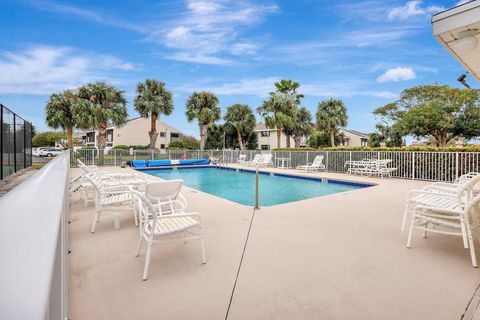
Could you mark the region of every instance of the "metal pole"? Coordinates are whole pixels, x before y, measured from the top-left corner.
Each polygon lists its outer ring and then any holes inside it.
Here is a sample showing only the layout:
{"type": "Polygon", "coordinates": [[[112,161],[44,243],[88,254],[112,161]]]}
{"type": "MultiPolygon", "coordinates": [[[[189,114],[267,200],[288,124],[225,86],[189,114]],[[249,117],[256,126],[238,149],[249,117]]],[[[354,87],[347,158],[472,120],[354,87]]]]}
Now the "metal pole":
{"type": "Polygon", "coordinates": [[[255,209],[259,209],[259,167],[257,163],[256,168],[256,180],[255,203],[255,209]]]}
{"type": "Polygon", "coordinates": [[[4,156],[3,147],[3,137],[4,133],[3,122],[3,107],[4,106],[0,105],[0,148],[0,180],[3,180],[3,160],[4,156]]]}
{"type": "Polygon", "coordinates": [[[17,170],[17,156],[16,139],[16,114],[13,114],[13,132],[14,142],[13,146],[14,154],[14,171],[16,174],[17,170]]]}

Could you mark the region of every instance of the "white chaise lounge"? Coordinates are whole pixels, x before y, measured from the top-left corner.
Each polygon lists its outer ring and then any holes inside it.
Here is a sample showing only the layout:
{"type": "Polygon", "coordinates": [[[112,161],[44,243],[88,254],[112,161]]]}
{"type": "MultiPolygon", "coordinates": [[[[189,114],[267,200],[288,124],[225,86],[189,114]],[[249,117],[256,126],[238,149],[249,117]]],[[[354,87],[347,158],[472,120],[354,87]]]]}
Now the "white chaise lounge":
{"type": "Polygon", "coordinates": [[[323,163],[324,156],[322,155],[317,155],[312,163],[308,163],[305,165],[301,165],[296,167],[296,169],[300,170],[311,171],[325,170],[326,169],[324,164],[323,163]]]}

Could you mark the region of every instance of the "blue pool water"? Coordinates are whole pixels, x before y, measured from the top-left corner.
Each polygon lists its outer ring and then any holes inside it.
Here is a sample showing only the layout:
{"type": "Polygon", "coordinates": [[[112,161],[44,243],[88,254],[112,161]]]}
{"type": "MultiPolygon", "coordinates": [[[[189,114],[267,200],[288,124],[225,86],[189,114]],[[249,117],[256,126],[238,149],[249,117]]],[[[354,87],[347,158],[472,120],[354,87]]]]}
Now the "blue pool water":
{"type": "MultiPolygon", "coordinates": [[[[187,186],[245,205],[251,206],[255,206],[255,173],[251,171],[238,171],[223,168],[211,167],[205,167],[201,168],[163,169],[150,169],[141,171],[157,177],[168,180],[175,179],[182,179],[187,186]]],[[[259,206],[270,206],[341,192],[352,190],[370,186],[366,184],[352,183],[340,181],[335,181],[323,182],[319,179],[303,179],[280,175],[260,174],[259,179],[259,206]]]]}

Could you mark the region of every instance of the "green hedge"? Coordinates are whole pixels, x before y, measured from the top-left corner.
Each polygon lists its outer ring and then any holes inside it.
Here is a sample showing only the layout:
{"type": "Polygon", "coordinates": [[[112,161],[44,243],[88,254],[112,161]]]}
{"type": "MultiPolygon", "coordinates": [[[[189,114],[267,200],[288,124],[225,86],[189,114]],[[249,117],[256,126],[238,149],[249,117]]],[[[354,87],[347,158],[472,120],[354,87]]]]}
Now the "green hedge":
{"type": "Polygon", "coordinates": [[[416,151],[445,152],[480,152],[480,145],[478,146],[467,146],[458,148],[454,146],[450,147],[443,147],[421,146],[397,147],[392,148],[382,147],[377,148],[363,147],[336,147],[320,148],[318,149],[306,147],[304,148],[277,148],[272,150],[283,151],[416,151]]]}

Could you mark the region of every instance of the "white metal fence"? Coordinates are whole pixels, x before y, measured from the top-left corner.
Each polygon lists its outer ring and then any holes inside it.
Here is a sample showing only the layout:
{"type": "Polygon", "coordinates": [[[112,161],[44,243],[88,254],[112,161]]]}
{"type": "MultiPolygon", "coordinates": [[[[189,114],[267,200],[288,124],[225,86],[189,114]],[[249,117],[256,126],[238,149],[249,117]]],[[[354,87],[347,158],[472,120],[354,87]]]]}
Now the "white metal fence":
{"type": "MultiPolygon", "coordinates": [[[[175,160],[183,157],[192,158],[223,158],[225,163],[236,163],[240,154],[245,154],[248,160],[252,159],[257,153],[272,153],[274,165],[278,165],[283,157],[283,164],[293,168],[313,161],[317,155],[324,155],[324,163],[328,172],[346,173],[348,169],[345,163],[352,160],[361,160],[365,158],[376,159],[392,159],[391,167],[398,168],[391,175],[396,178],[432,181],[452,181],[457,177],[466,173],[480,170],[480,152],[440,152],[418,151],[272,151],[249,150],[245,151],[235,150],[169,150],[165,151],[151,150],[135,150],[131,153],[127,150],[110,150],[105,156],[103,165],[118,166],[125,161],[136,160],[170,159],[175,160]]],[[[71,165],[75,167],[77,157],[89,165],[98,164],[98,150],[80,149],[72,152],[71,165]]]]}
{"type": "Polygon", "coordinates": [[[21,184],[0,198],[0,250],[1,254],[0,265],[0,319],[23,319],[42,320],[46,319],[65,320],[68,315],[68,227],[69,205],[68,195],[69,173],[69,155],[67,151],[53,160],[21,184]]]}

